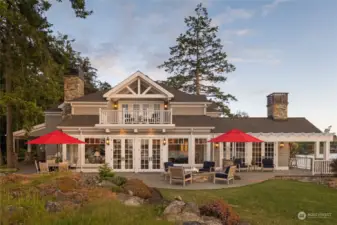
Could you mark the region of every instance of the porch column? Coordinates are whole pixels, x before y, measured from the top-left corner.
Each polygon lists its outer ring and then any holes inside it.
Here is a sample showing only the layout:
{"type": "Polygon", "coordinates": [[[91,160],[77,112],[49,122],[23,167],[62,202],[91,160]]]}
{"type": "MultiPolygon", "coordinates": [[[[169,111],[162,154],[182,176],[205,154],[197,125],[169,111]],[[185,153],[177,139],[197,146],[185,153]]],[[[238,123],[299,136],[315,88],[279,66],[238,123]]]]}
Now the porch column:
{"type": "Polygon", "coordinates": [[[278,152],[279,142],[274,142],[274,161],[275,167],[277,170],[278,164],[278,152]]]}
{"type": "Polygon", "coordinates": [[[262,142],[261,145],[261,159],[264,159],[265,157],[265,142],[262,142]]]}
{"type": "Polygon", "coordinates": [[[67,159],[67,145],[66,144],[62,144],[62,162],[65,162],[67,159]]]}
{"type": "Polygon", "coordinates": [[[320,143],[318,140],[316,143],[315,141],[314,152],[314,158],[317,158],[315,159],[319,158],[320,152],[320,143]]]}
{"type": "Polygon", "coordinates": [[[225,156],[226,160],[230,160],[230,142],[227,142],[225,143],[226,147],[225,152],[225,156]]]}
{"type": "Polygon", "coordinates": [[[246,164],[251,165],[252,159],[252,147],[253,143],[249,142],[251,143],[246,143],[245,156],[245,160],[246,164]]]}
{"type": "Polygon", "coordinates": [[[328,142],[324,142],[324,146],[323,157],[324,160],[330,160],[330,141],[326,141],[328,142]]]}
{"type": "Polygon", "coordinates": [[[220,144],[219,142],[219,147],[218,152],[219,150],[219,156],[220,160],[219,165],[220,168],[223,168],[224,151],[224,144],[222,141],[220,144]]]}
{"type": "Polygon", "coordinates": [[[30,153],[31,153],[31,144],[27,144],[27,152],[30,153]]]}
{"type": "Polygon", "coordinates": [[[211,143],[209,142],[207,142],[207,149],[206,160],[209,161],[211,160],[210,155],[211,157],[211,143]]]}
{"type": "Polygon", "coordinates": [[[189,142],[188,157],[188,164],[192,166],[193,165],[194,167],[195,163],[195,145],[194,136],[192,133],[189,138],[189,142]]]}

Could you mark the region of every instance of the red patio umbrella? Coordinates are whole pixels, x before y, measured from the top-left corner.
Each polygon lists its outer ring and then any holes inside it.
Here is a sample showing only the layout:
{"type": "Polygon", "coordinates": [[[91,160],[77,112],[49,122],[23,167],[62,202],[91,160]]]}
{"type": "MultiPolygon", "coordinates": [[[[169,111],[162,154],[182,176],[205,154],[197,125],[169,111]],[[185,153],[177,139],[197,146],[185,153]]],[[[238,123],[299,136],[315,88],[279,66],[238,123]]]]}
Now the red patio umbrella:
{"type": "MultiPolygon", "coordinates": [[[[217,143],[218,142],[236,142],[234,143],[241,142],[251,142],[258,143],[263,142],[263,141],[250,135],[245,133],[240,130],[236,129],[233,129],[223,134],[209,140],[209,142],[217,143]]],[[[214,156],[214,148],[213,150],[213,158],[214,156]]],[[[235,144],[234,147],[235,149],[235,144]]]]}
{"type": "Polygon", "coordinates": [[[57,144],[57,155],[59,152],[58,144],[84,144],[86,143],[65,133],[59,130],[54,130],[56,131],[51,132],[32,140],[27,142],[27,144],[57,144]]]}
{"type": "Polygon", "coordinates": [[[210,140],[208,141],[211,142],[253,142],[258,143],[263,142],[263,141],[252,136],[241,131],[237,129],[233,129],[229,131],[210,140]]]}
{"type": "Polygon", "coordinates": [[[84,144],[86,143],[65,133],[59,130],[55,130],[55,131],[49,133],[32,140],[27,142],[27,144],[84,144]]]}

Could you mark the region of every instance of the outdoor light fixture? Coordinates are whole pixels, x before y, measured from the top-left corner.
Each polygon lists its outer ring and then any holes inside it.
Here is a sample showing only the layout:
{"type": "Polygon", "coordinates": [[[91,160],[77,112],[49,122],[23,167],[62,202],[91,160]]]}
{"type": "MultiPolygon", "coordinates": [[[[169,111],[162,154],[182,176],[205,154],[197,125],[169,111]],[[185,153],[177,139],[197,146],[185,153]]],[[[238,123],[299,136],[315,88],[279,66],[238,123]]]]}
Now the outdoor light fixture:
{"type": "Polygon", "coordinates": [[[219,147],[219,143],[215,143],[215,148],[218,148],[219,147]]]}
{"type": "Polygon", "coordinates": [[[284,147],[284,143],[282,142],[280,142],[279,147],[282,148],[284,147]]]}
{"type": "Polygon", "coordinates": [[[167,110],[168,108],[168,102],[166,100],[164,103],[164,109],[167,110]]]}
{"type": "Polygon", "coordinates": [[[118,105],[117,102],[114,102],[114,106],[113,104],[114,109],[118,109],[118,105]]]}
{"type": "Polygon", "coordinates": [[[106,145],[110,145],[110,141],[108,136],[106,139],[106,145]]]}
{"type": "Polygon", "coordinates": [[[166,139],[164,138],[163,143],[164,147],[166,144],[166,139]]]}

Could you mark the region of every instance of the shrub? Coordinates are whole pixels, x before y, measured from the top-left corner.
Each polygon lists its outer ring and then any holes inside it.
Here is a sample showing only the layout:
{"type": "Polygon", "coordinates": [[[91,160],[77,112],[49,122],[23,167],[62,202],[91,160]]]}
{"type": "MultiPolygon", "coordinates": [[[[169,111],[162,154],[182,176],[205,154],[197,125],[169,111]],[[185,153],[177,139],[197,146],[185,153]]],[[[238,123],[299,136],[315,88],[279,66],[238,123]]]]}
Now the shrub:
{"type": "Polygon", "coordinates": [[[334,176],[336,176],[337,178],[337,159],[333,159],[330,165],[331,167],[331,169],[334,174],[334,176]]]}
{"type": "Polygon", "coordinates": [[[223,225],[235,225],[239,224],[239,217],[237,213],[233,210],[231,206],[226,203],[222,200],[217,200],[212,202],[201,207],[200,210],[201,215],[215,217],[221,220],[223,225]]]}
{"type": "Polygon", "coordinates": [[[151,198],[152,194],[151,193],[151,189],[139,179],[129,179],[131,180],[127,180],[123,187],[126,193],[127,193],[130,191],[132,192],[134,196],[137,196],[141,198],[146,199],[151,198]]]}
{"type": "Polygon", "coordinates": [[[112,192],[120,193],[125,191],[124,190],[123,188],[119,186],[116,186],[111,188],[112,192]]]}
{"type": "Polygon", "coordinates": [[[127,178],[119,176],[113,176],[115,177],[111,177],[105,178],[110,181],[116,185],[118,186],[122,186],[126,183],[127,179],[127,178]]]}
{"type": "Polygon", "coordinates": [[[110,167],[109,167],[107,163],[103,164],[103,165],[99,167],[99,176],[101,180],[104,180],[109,177],[114,177],[115,174],[114,173],[110,167]]]}

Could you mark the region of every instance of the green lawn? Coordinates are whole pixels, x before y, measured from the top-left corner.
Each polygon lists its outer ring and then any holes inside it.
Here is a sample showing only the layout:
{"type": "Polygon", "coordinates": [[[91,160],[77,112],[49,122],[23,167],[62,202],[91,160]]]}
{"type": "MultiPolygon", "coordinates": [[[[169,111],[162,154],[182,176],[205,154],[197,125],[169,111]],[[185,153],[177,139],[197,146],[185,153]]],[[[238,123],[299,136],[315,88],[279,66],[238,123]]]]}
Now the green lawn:
{"type": "Polygon", "coordinates": [[[244,220],[250,221],[253,224],[272,225],[270,224],[280,225],[309,224],[317,225],[326,224],[337,225],[337,190],[330,189],[321,185],[294,181],[276,180],[272,180],[261,183],[244,187],[218,190],[202,191],[163,190],[162,193],[166,198],[171,199],[178,195],[187,201],[194,201],[202,204],[212,199],[222,199],[234,206],[234,208],[244,220]],[[318,219],[309,218],[304,221],[297,220],[297,213],[301,211],[312,213],[332,213],[330,218],[318,219]]]}
{"type": "MultiPolygon", "coordinates": [[[[266,182],[244,187],[218,190],[196,191],[168,190],[162,190],[163,195],[168,199],[172,199],[179,194],[185,201],[194,201],[202,204],[214,199],[223,199],[233,206],[235,210],[239,213],[240,217],[254,224],[268,225],[317,224],[337,224],[337,191],[320,185],[292,181],[276,180],[272,180],[266,182]],[[324,219],[308,219],[301,221],[296,218],[299,211],[318,213],[332,213],[331,217],[324,219]]],[[[45,199],[41,199],[36,196],[26,196],[17,199],[13,199],[8,196],[5,190],[0,188],[0,208],[4,209],[6,205],[10,205],[21,206],[25,208],[25,214],[18,213],[17,221],[21,222],[28,225],[52,224],[59,225],[88,224],[144,225],[167,225],[172,224],[165,221],[157,220],[157,215],[158,207],[143,205],[145,206],[137,208],[124,206],[116,200],[111,200],[101,199],[91,203],[78,210],[71,210],[55,214],[46,212],[44,208],[45,199]]],[[[30,186],[56,178],[52,176],[45,176],[26,186],[28,192],[30,186]]],[[[0,211],[0,223],[5,225],[9,214],[0,211]]],[[[11,185],[11,189],[16,187],[11,185]]]]}

